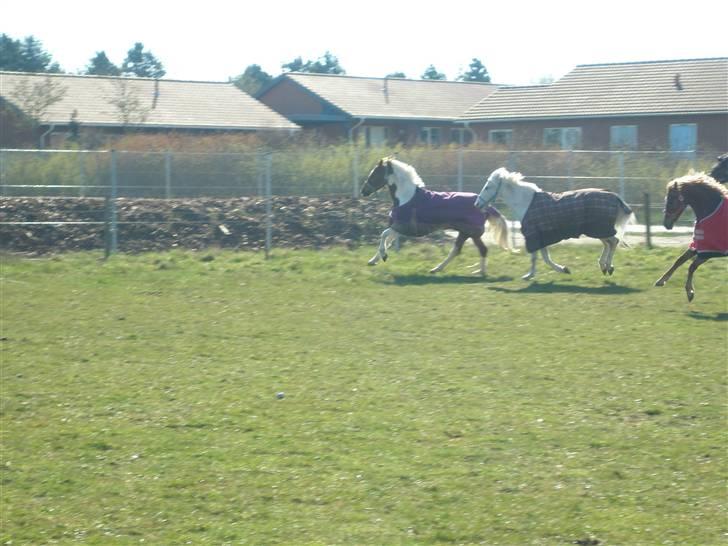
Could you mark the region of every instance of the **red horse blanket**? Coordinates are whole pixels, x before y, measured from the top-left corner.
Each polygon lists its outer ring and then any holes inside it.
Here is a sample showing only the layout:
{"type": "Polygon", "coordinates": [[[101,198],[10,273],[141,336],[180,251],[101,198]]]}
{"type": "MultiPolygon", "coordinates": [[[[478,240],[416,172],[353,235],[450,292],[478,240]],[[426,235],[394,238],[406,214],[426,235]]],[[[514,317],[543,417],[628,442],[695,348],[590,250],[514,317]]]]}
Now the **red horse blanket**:
{"type": "Polygon", "coordinates": [[[695,223],[692,243],[689,248],[699,253],[697,254],[706,253],[724,255],[728,255],[728,197],[723,199],[714,212],[695,223]]]}
{"type": "Polygon", "coordinates": [[[618,195],[604,190],[587,189],[560,193],[536,192],[521,222],[521,230],[526,242],[527,252],[533,252],[567,238],[577,238],[581,235],[601,239],[616,235],[615,223],[620,206],[625,213],[630,214],[631,210],[618,195]]]}
{"type": "Polygon", "coordinates": [[[418,187],[412,199],[403,205],[392,208],[389,215],[391,225],[398,233],[408,236],[423,236],[437,230],[451,229],[466,233],[471,236],[482,236],[484,232],[484,225],[488,215],[493,213],[490,206],[486,214],[475,206],[477,195],[473,193],[463,192],[437,192],[418,187]]]}

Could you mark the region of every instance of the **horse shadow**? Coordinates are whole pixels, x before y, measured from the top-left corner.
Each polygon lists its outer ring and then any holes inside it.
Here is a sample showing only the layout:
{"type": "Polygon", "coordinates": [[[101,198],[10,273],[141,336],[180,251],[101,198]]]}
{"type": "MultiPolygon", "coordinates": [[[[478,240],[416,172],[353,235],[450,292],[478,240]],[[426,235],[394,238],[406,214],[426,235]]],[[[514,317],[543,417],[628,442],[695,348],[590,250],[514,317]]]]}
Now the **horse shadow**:
{"type": "Polygon", "coordinates": [[[537,282],[533,282],[521,288],[511,288],[496,286],[488,288],[498,292],[517,294],[544,294],[565,293],[601,295],[619,295],[630,294],[645,291],[642,289],[619,285],[615,283],[608,282],[600,286],[585,286],[570,284],[562,284],[551,281],[545,283],[537,282]]]}
{"type": "Polygon", "coordinates": [[[694,311],[690,311],[687,315],[691,318],[698,320],[703,320],[721,322],[728,322],[728,313],[722,312],[718,312],[714,315],[707,314],[702,312],[694,311]]]}
{"type": "Polygon", "coordinates": [[[513,281],[512,277],[505,276],[493,277],[483,277],[471,275],[450,275],[444,276],[429,274],[417,274],[395,275],[381,281],[384,283],[399,286],[445,285],[450,284],[476,284],[513,281]]]}

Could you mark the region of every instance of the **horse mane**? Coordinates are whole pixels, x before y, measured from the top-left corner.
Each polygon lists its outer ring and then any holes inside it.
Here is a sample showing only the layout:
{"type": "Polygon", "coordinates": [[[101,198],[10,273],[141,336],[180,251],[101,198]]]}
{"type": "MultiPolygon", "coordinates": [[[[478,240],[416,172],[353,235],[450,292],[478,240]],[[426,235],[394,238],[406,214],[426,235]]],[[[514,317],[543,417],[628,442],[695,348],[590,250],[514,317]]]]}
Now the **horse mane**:
{"type": "Polygon", "coordinates": [[[538,192],[542,191],[540,187],[533,183],[525,180],[523,175],[519,172],[512,172],[503,167],[502,167],[492,172],[491,177],[496,176],[515,185],[538,192]]]}
{"type": "Polygon", "coordinates": [[[684,191],[690,191],[691,189],[700,187],[711,190],[725,197],[728,197],[728,188],[721,184],[704,172],[691,172],[686,175],[674,179],[667,184],[667,191],[676,190],[682,193],[684,191]]]}
{"type": "Polygon", "coordinates": [[[414,167],[399,160],[393,159],[389,159],[390,163],[394,169],[395,173],[399,179],[402,176],[404,176],[417,187],[425,187],[424,183],[414,167]]]}

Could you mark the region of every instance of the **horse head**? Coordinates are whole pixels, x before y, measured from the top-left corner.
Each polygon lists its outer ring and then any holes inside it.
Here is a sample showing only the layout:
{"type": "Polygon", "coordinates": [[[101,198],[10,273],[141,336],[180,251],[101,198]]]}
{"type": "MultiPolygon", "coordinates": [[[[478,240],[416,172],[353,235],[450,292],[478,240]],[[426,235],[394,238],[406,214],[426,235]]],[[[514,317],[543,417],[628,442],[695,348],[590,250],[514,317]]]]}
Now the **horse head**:
{"type": "Polygon", "coordinates": [[[362,196],[367,196],[375,192],[388,183],[388,177],[393,174],[393,170],[390,157],[379,159],[378,162],[369,174],[361,190],[362,196]]]}
{"type": "Polygon", "coordinates": [[[496,198],[500,192],[503,183],[511,173],[502,167],[492,172],[486,181],[476,199],[475,206],[484,211],[496,198]]]}
{"type": "Polygon", "coordinates": [[[667,193],[665,201],[663,224],[666,229],[671,230],[685,209],[687,204],[681,190],[680,183],[676,180],[674,180],[667,185],[667,193]]]}
{"type": "Polygon", "coordinates": [[[728,183],[728,153],[726,153],[721,155],[717,158],[717,162],[709,173],[711,177],[719,182],[724,183],[728,183]]]}

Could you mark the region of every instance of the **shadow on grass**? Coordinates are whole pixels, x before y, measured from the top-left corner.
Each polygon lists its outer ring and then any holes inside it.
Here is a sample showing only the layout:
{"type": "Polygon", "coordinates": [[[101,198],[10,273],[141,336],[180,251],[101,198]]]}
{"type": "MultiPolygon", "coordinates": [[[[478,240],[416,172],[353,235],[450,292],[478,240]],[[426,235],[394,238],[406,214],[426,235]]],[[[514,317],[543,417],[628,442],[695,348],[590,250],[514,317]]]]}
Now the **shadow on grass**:
{"type": "Polygon", "coordinates": [[[619,295],[635,293],[644,291],[641,289],[623,286],[613,283],[607,283],[601,286],[583,286],[571,284],[560,284],[552,282],[542,283],[534,282],[520,288],[494,287],[488,289],[500,292],[511,293],[537,294],[570,293],[592,294],[599,295],[619,295]]]}
{"type": "Polygon", "coordinates": [[[477,284],[513,281],[512,277],[505,276],[493,277],[485,277],[465,275],[443,275],[441,276],[433,274],[413,274],[409,275],[394,275],[388,278],[380,280],[382,283],[400,286],[434,285],[453,284],[477,284]]]}
{"type": "Polygon", "coordinates": [[[728,313],[722,312],[718,312],[713,315],[700,312],[696,311],[690,311],[687,315],[691,318],[699,320],[706,320],[720,322],[728,322],[728,313]]]}

